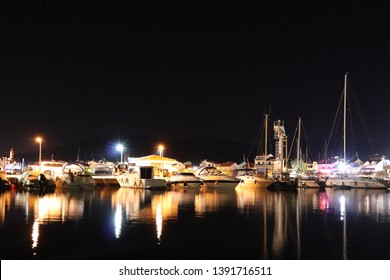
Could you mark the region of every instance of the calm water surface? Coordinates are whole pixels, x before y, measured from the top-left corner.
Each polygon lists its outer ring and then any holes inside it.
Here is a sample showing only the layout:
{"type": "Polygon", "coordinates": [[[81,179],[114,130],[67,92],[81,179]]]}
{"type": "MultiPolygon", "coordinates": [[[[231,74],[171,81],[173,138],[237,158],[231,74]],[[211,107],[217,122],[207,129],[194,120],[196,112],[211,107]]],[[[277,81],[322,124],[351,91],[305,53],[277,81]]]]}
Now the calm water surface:
{"type": "Polygon", "coordinates": [[[390,192],[383,190],[351,190],[345,191],[328,189],[322,192],[316,189],[299,189],[295,191],[272,192],[265,189],[249,190],[228,190],[154,191],[120,188],[100,188],[90,191],[65,191],[57,189],[54,193],[43,194],[11,190],[0,193],[0,259],[53,259],[57,260],[86,259],[232,259],[277,259],[281,260],[298,259],[332,260],[351,259],[390,259],[390,192]]]}

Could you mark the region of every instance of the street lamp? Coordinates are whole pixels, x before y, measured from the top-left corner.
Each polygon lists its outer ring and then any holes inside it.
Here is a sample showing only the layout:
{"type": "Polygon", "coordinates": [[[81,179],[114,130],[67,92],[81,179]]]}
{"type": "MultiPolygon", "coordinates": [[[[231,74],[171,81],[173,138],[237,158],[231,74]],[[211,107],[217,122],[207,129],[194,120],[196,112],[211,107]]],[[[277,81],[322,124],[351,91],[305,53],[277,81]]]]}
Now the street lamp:
{"type": "Polygon", "coordinates": [[[120,156],[121,154],[120,160],[121,158],[120,163],[124,162],[123,161],[123,154],[124,146],[122,144],[118,144],[116,147],[117,151],[120,151],[120,156]]]}
{"type": "Polygon", "coordinates": [[[158,148],[160,155],[161,159],[161,163],[162,177],[164,177],[163,159],[163,155],[164,147],[163,145],[159,145],[158,148]]]}
{"type": "Polygon", "coordinates": [[[36,142],[40,143],[39,144],[39,169],[41,165],[41,154],[42,148],[41,150],[42,146],[42,143],[41,145],[42,141],[42,138],[40,137],[36,137],[35,141],[36,139],[36,142]]]}

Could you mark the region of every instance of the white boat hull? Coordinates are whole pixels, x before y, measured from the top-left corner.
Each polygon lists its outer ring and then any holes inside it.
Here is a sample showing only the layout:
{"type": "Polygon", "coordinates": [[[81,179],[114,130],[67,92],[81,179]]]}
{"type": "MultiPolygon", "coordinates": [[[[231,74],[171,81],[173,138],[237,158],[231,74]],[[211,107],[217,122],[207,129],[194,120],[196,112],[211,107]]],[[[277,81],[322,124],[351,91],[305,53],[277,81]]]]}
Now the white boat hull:
{"type": "Polygon", "coordinates": [[[170,187],[173,188],[178,189],[176,188],[191,189],[199,189],[203,183],[201,182],[203,181],[170,181],[169,184],[170,187]]]}
{"type": "Polygon", "coordinates": [[[252,176],[239,176],[238,179],[240,179],[240,183],[237,186],[237,188],[265,188],[269,186],[274,181],[263,178],[252,176]]]}
{"type": "Polygon", "coordinates": [[[203,167],[198,170],[197,171],[195,175],[200,178],[203,182],[203,187],[212,188],[217,188],[234,189],[240,182],[240,180],[233,176],[228,175],[222,172],[216,168],[215,167],[207,166],[208,167],[203,167]]]}
{"type": "Polygon", "coordinates": [[[203,179],[203,187],[212,188],[220,188],[235,189],[240,182],[239,180],[232,180],[214,179],[203,179]]]}
{"type": "Polygon", "coordinates": [[[159,178],[144,179],[136,178],[132,176],[129,174],[123,174],[125,175],[121,175],[117,176],[117,180],[120,186],[120,187],[129,188],[154,189],[166,189],[167,185],[165,179],[159,178]]]}
{"type": "Polygon", "coordinates": [[[55,183],[57,188],[68,189],[81,189],[94,188],[96,185],[96,183],[92,176],[80,175],[74,175],[72,178],[70,175],[66,174],[67,175],[58,176],[55,183]]]}

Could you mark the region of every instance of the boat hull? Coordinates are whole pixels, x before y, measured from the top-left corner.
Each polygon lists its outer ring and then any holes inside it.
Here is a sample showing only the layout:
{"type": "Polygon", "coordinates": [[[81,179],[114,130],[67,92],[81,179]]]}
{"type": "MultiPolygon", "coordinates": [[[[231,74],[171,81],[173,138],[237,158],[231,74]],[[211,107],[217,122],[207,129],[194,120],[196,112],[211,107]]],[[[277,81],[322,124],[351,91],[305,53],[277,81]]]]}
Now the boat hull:
{"type": "Polygon", "coordinates": [[[248,176],[242,176],[236,178],[240,179],[240,183],[237,186],[237,188],[267,188],[270,184],[274,183],[272,182],[274,181],[263,178],[248,176]]]}
{"type": "Polygon", "coordinates": [[[235,189],[238,185],[240,182],[240,180],[235,180],[211,179],[203,179],[203,187],[210,188],[218,188],[231,189],[235,189]]]}
{"type": "Polygon", "coordinates": [[[92,189],[96,186],[96,182],[95,181],[91,175],[79,175],[71,176],[65,175],[67,176],[59,176],[56,181],[55,183],[57,188],[66,189],[85,189],[92,188],[92,189]]]}
{"type": "Polygon", "coordinates": [[[170,187],[173,189],[181,188],[186,189],[199,189],[203,183],[204,182],[197,180],[199,181],[188,181],[182,180],[184,181],[170,181],[167,183],[169,187],[170,187]]]}
{"type": "Polygon", "coordinates": [[[118,176],[117,179],[120,186],[120,187],[127,188],[131,188],[150,189],[166,189],[167,185],[165,179],[157,178],[145,179],[133,178],[132,176],[128,176],[124,175],[125,176],[118,176]]]}

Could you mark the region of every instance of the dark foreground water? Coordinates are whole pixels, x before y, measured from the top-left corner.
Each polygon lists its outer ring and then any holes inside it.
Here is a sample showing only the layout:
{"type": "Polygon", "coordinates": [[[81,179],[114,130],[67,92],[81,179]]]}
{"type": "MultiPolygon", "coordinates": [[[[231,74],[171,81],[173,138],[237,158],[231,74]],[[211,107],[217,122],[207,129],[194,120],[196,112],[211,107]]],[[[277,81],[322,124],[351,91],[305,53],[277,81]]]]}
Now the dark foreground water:
{"type": "Polygon", "coordinates": [[[108,259],[147,260],[190,259],[239,260],[259,259],[280,260],[300,259],[304,260],[379,259],[390,259],[390,192],[383,190],[350,190],[346,191],[327,189],[323,192],[316,189],[299,189],[295,191],[272,192],[265,189],[255,190],[153,191],[120,188],[101,188],[91,191],[57,191],[41,195],[33,192],[7,191],[0,193],[0,254],[2,260],[12,259],[65,260],[83,259],[104,260],[108,259]]]}

